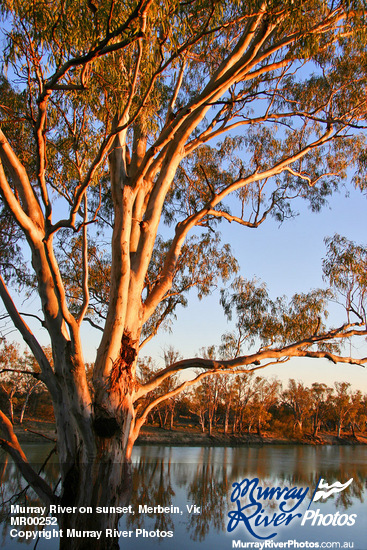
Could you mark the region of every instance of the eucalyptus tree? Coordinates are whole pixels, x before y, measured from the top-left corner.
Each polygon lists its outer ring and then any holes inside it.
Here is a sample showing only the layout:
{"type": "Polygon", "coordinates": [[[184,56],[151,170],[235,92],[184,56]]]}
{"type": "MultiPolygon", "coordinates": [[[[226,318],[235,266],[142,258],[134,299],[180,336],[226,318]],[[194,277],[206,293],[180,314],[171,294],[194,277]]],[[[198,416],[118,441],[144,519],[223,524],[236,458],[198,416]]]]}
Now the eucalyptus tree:
{"type": "Polygon", "coordinates": [[[253,381],[253,393],[244,411],[243,418],[244,422],[247,426],[247,430],[249,434],[254,426],[255,426],[257,435],[262,436],[263,429],[268,426],[272,416],[270,410],[276,403],[279,399],[279,395],[281,392],[281,385],[280,381],[276,379],[268,380],[257,375],[253,381]]]}
{"type": "Polygon", "coordinates": [[[8,403],[8,412],[11,422],[14,423],[14,401],[15,395],[21,384],[20,382],[21,376],[18,372],[14,372],[15,369],[19,369],[20,357],[19,351],[17,346],[13,344],[9,344],[5,342],[0,342],[0,361],[1,383],[0,387],[2,391],[6,396],[6,400],[8,403]]]}
{"type": "Polygon", "coordinates": [[[300,433],[303,434],[304,425],[305,421],[311,416],[311,407],[312,403],[311,392],[301,381],[296,382],[294,379],[290,379],[287,388],[283,393],[283,398],[291,410],[294,418],[294,423],[293,430],[294,432],[297,425],[300,433]]]}
{"type": "Polygon", "coordinates": [[[353,403],[350,392],[350,388],[351,384],[347,382],[335,382],[335,395],[333,396],[332,409],[332,413],[335,419],[337,428],[337,437],[340,437],[342,430],[345,426],[350,416],[350,412],[353,408],[353,403]]]}
{"type": "Polygon", "coordinates": [[[311,395],[312,405],[311,407],[313,423],[313,430],[312,435],[316,437],[320,428],[322,424],[325,420],[327,412],[327,403],[332,401],[332,395],[333,389],[329,387],[323,383],[318,383],[314,382],[311,387],[311,395]]]}
{"type": "MultiPolygon", "coordinates": [[[[231,222],[253,230],[273,215],[279,222],[294,214],[293,202],[303,198],[313,210],[319,210],[353,165],[359,168],[355,183],[363,188],[366,165],[362,132],[366,111],[365,95],[366,73],[364,2],[305,0],[260,1],[174,0],[103,0],[97,3],[86,0],[32,1],[4,0],[0,6],[3,25],[3,72],[0,82],[0,193],[7,222],[14,233],[14,242],[29,248],[23,260],[11,256],[22,251],[15,246],[6,249],[5,271],[0,281],[0,295],[13,322],[36,357],[54,404],[62,482],[61,502],[94,506],[97,500],[113,505],[128,494],[129,459],[140,429],[150,411],[166,397],[171,397],[195,381],[178,382],[174,389],[150,402],[143,398],[181,369],[200,368],[196,381],[219,370],[250,369],[255,363],[284,360],[290,356],[327,357],[334,361],[359,362],[322,345],[366,332],[361,318],[334,329],[327,328],[316,313],[324,302],[320,295],[294,297],[294,314],[289,322],[282,316],[288,334],[282,334],[280,315],[260,338],[268,343],[256,351],[228,360],[198,358],[179,361],[140,383],[135,373],[140,347],[173,318],[179,305],[186,305],[188,289],[196,287],[200,298],[238,270],[229,246],[221,243],[218,222],[231,222]],[[54,359],[52,365],[11,298],[11,278],[16,276],[38,293],[42,312],[41,321],[49,336],[54,359]],[[93,371],[93,392],[87,382],[80,327],[87,320],[101,333],[93,371]],[[315,307],[307,315],[304,303],[316,299],[315,307]],[[30,257],[29,272],[18,267],[30,257]]],[[[49,486],[31,469],[6,417],[1,413],[2,446],[10,452],[27,479],[46,502],[58,500],[49,486]]],[[[83,526],[88,519],[77,514],[66,521],[83,526]]],[[[112,526],[114,517],[92,518],[94,529],[98,520],[112,526]]],[[[249,315],[257,314],[249,303],[249,315]]]]}

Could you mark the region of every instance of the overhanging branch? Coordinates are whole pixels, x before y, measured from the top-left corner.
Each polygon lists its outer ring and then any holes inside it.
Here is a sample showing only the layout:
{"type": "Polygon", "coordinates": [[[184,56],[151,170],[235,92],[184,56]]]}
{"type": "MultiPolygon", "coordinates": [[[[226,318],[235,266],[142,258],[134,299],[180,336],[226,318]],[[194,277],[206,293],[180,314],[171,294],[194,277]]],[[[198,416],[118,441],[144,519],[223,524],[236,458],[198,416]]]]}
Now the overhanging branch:
{"type": "Polygon", "coordinates": [[[158,397],[147,405],[140,417],[136,420],[134,430],[138,434],[150,411],[162,402],[173,397],[181,392],[188,387],[195,385],[201,380],[206,377],[215,375],[232,374],[250,374],[259,369],[265,368],[272,365],[287,362],[290,358],[285,358],[280,360],[251,368],[245,369],[237,369],[234,373],[233,369],[226,369],[210,370],[200,373],[193,379],[184,382],[172,390],[158,397]]]}
{"type": "MultiPolygon", "coordinates": [[[[260,368],[264,368],[260,363],[265,360],[272,360],[282,361],[294,357],[326,358],[334,363],[345,363],[363,366],[367,362],[367,358],[357,359],[337,355],[325,350],[313,351],[309,349],[312,345],[319,344],[330,341],[334,339],[345,339],[354,336],[367,336],[367,330],[357,330],[363,323],[350,323],[329,331],[320,335],[314,335],[291,344],[275,348],[266,348],[255,353],[239,357],[229,360],[220,360],[200,358],[192,358],[179,361],[157,373],[150,381],[140,387],[135,396],[135,401],[157,387],[167,378],[179,372],[189,369],[202,369],[213,372],[220,373],[224,371],[233,372],[236,367],[243,367],[252,365],[256,365],[260,368]]],[[[247,370],[257,370],[256,367],[247,370]]]]}

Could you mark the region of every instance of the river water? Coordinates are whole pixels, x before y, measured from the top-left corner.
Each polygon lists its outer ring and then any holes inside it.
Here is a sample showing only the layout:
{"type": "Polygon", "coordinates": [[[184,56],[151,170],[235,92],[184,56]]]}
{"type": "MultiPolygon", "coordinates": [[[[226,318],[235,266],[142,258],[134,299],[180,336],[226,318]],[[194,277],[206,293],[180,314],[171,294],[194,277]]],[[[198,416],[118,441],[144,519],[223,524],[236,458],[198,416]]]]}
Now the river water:
{"type": "MultiPolygon", "coordinates": [[[[367,447],[361,446],[283,446],[212,447],[176,447],[144,446],[136,447],[133,454],[134,472],[131,508],[135,513],[121,516],[118,529],[125,532],[125,538],[120,532],[120,548],[139,550],[161,549],[166,550],[253,548],[280,548],[352,548],[356,550],[367,550],[367,447]],[[316,501],[315,489],[340,483],[338,492],[316,501]],[[142,510],[143,505],[150,507],[161,506],[170,511],[165,513],[148,509],[142,510]],[[347,487],[341,487],[352,479],[347,487]]],[[[0,546],[10,550],[35,547],[35,542],[18,536],[20,530],[34,530],[34,527],[20,528],[10,524],[11,519],[4,512],[1,517],[0,546]]],[[[2,500],[6,501],[21,489],[21,480],[13,464],[0,455],[2,500]]],[[[31,462],[40,465],[51,449],[44,445],[28,445],[26,451],[31,462]]],[[[56,457],[52,457],[46,469],[46,477],[51,484],[57,484],[58,474],[56,457]]],[[[59,539],[41,537],[37,544],[37,550],[57,550],[59,539]]],[[[37,506],[37,500],[29,493],[26,506],[37,506]]],[[[325,487],[324,494],[330,491],[325,487]]]]}

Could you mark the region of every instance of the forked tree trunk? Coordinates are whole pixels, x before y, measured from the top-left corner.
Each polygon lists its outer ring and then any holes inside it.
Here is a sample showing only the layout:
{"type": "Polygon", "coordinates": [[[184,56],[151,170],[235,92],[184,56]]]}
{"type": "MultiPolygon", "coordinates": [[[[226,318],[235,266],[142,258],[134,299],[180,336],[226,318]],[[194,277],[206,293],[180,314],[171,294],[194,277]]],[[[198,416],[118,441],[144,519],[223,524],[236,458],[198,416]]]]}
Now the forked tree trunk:
{"type": "Polygon", "coordinates": [[[118,548],[118,540],[112,536],[106,536],[106,529],[116,530],[121,513],[113,512],[113,508],[122,508],[128,505],[132,489],[131,466],[131,452],[133,444],[134,413],[133,398],[135,386],[134,371],[137,355],[128,341],[124,340],[121,346],[120,357],[114,364],[108,377],[104,382],[102,377],[94,380],[95,392],[91,409],[90,404],[82,401],[83,395],[78,392],[77,386],[73,387],[69,379],[68,396],[62,391],[60,398],[53,401],[58,435],[58,450],[62,483],[62,491],[59,502],[62,507],[76,507],[77,513],[58,514],[59,527],[63,530],[63,535],[60,539],[60,550],[106,550],[118,548]],[[73,529],[77,531],[101,531],[102,535],[99,540],[81,536],[73,537],[73,529]],[[96,513],[96,507],[108,507],[109,513],[96,513]],[[79,509],[91,507],[91,513],[82,513],[79,509]],[[74,390],[78,398],[78,402],[72,398],[74,390]],[[89,415],[82,416],[83,411],[90,411],[89,415]]]}
{"type": "MultiPolygon", "coordinates": [[[[119,420],[112,429],[112,422],[103,424],[100,418],[94,425],[95,456],[91,456],[88,450],[81,441],[77,447],[73,463],[70,462],[70,450],[62,447],[68,444],[70,437],[70,426],[65,428],[69,430],[66,438],[59,432],[58,446],[60,455],[69,457],[69,464],[60,464],[62,473],[62,492],[60,500],[60,507],[76,507],[77,513],[57,514],[59,526],[63,531],[63,536],[60,540],[60,550],[90,550],[92,544],[94,550],[106,550],[118,548],[118,538],[112,536],[106,536],[106,529],[116,530],[121,513],[114,512],[113,508],[128,506],[132,488],[132,478],[129,442],[131,419],[131,413],[126,406],[124,414],[119,413],[119,420]],[[72,536],[74,531],[102,531],[101,539],[89,539],[83,536],[72,536]],[[96,507],[108,507],[108,512],[96,513],[96,507]],[[80,508],[91,508],[91,513],[83,513],[80,508]]],[[[79,434],[75,432],[74,436],[77,440],[79,434]]]]}

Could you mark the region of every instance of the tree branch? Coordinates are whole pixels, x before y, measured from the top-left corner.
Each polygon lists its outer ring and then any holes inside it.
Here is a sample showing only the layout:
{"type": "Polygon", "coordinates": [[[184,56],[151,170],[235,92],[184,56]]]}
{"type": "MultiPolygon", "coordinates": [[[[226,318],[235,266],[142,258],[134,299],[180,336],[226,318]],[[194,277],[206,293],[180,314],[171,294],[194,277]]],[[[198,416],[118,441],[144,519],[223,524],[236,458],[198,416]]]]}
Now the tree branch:
{"type": "Polygon", "coordinates": [[[41,373],[30,371],[18,369],[5,368],[0,370],[0,374],[4,372],[13,372],[21,374],[24,374],[32,376],[38,380],[40,381],[41,373]]]}
{"type": "Polygon", "coordinates": [[[84,198],[84,222],[82,232],[82,277],[83,299],[81,310],[79,314],[77,322],[80,325],[84,318],[88,308],[89,302],[89,289],[88,280],[89,276],[88,253],[88,234],[87,230],[88,212],[88,208],[87,193],[85,193],[84,198]]]}
{"type": "Polygon", "coordinates": [[[24,167],[11,147],[7,139],[0,128],[0,158],[9,171],[11,175],[14,184],[22,200],[24,212],[32,219],[32,221],[42,228],[44,227],[44,217],[37,198],[28,178],[28,176],[24,167]]]}
{"type": "MultiPolygon", "coordinates": [[[[141,37],[141,33],[136,34],[122,41],[113,44],[109,44],[113,39],[127,31],[133,21],[147,15],[146,14],[153,0],[140,0],[136,7],[129,16],[125,22],[112,32],[108,29],[105,38],[86,54],[81,56],[72,58],[63,64],[53,76],[49,78],[45,84],[45,88],[43,93],[41,99],[47,94],[49,90],[57,89],[59,85],[58,82],[68,73],[71,68],[85,65],[97,58],[114,51],[121,50],[141,37]]],[[[83,81],[81,86],[85,87],[83,81]]]]}
{"type": "Polygon", "coordinates": [[[56,503],[58,499],[54,494],[51,488],[42,477],[40,477],[30,465],[22,449],[14,432],[12,424],[2,411],[0,409],[0,428],[4,435],[5,439],[0,439],[0,445],[4,450],[8,452],[16,464],[21,473],[37,494],[47,505],[56,503]]]}
{"type": "Polygon", "coordinates": [[[103,332],[104,328],[98,325],[91,319],[87,317],[84,317],[84,321],[86,321],[94,328],[98,330],[103,332]]]}
{"type": "Polygon", "coordinates": [[[335,339],[344,339],[354,336],[363,336],[367,335],[367,329],[359,330],[353,327],[360,327],[363,323],[349,323],[342,326],[319,335],[314,335],[309,337],[279,348],[266,348],[255,353],[228,360],[219,360],[200,358],[193,358],[180,361],[159,372],[148,382],[140,387],[136,393],[135,401],[157,387],[167,378],[183,370],[198,368],[208,370],[220,371],[227,369],[232,371],[237,367],[260,363],[261,361],[269,359],[282,359],[292,357],[310,357],[325,358],[337,363],[351,363],[362,366],[367,362],[367,358],[359,359],[353,359],[349,357],[338,356],[327,351],[309,351],[308,348],[315,344],[319,344],[325,342],[335,339]]]}
{"type": "Polygon", "coordinates": [[[56,384],[53,371],[51,366],[42,348],[28,326],[24,321],[20,315],[8,291],[2,276],[0,274],[0,296],[8,313],[14,324],[31,350],[39,365],[42,373],[40,379],[45,382],[54,398],[56,396],[56,384]]]}
{"type": "Polygon", "coordinates": [[[245,178],[239,178],[218,193],[200,210],[177,224],[175,236],[170,249],[166,256],[159,281],[154,287],[148,295],[145,301],[144,322],[148,319],[156,307],[163,298],[171,286],[175,271],[175,266],[180,255],[183,244],[188,233],[194,226],[210,212],[214,210],[215,206],[218,204],[231,193],[250,184],[279,174],[286,170],[289,165],[301,159],[310,151],[329,141],[334,137],[340,133],[340,129],[333,133],[333,128],[328,128],[322,136],[313,142],[307,145],[291,156],[277,162],[273,167],[261,172],[257,170],[245,178]]]}

